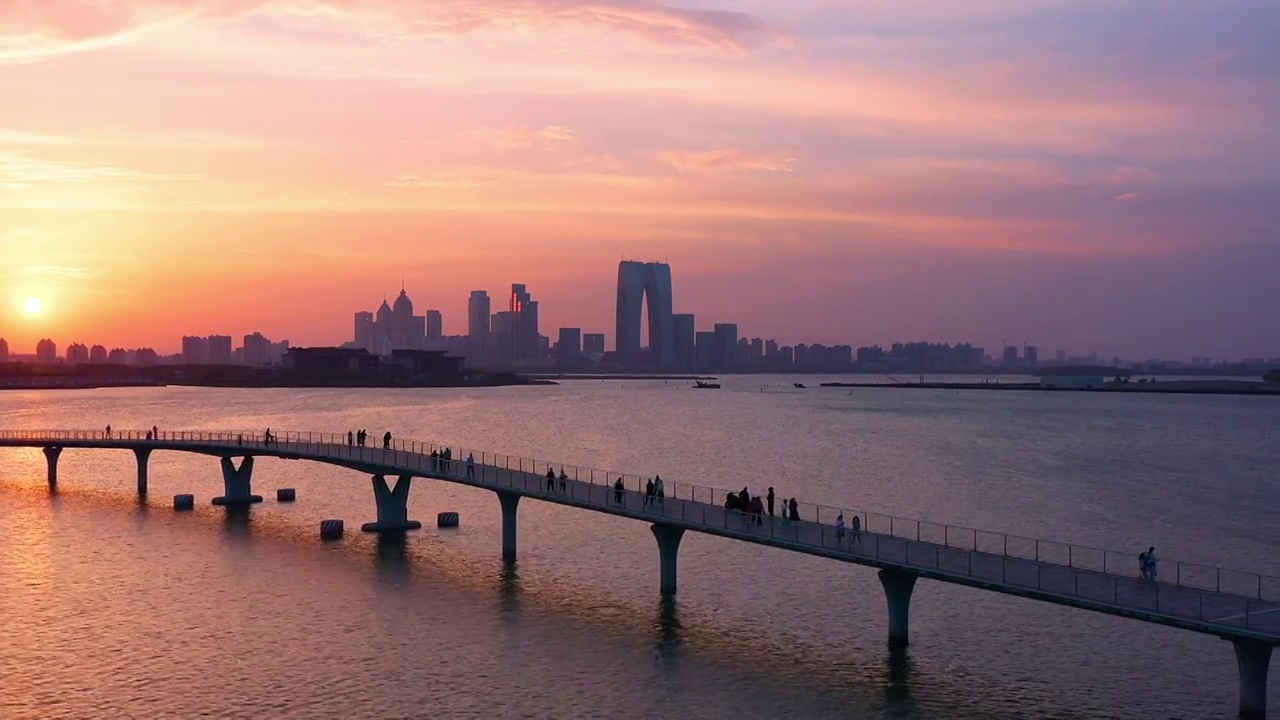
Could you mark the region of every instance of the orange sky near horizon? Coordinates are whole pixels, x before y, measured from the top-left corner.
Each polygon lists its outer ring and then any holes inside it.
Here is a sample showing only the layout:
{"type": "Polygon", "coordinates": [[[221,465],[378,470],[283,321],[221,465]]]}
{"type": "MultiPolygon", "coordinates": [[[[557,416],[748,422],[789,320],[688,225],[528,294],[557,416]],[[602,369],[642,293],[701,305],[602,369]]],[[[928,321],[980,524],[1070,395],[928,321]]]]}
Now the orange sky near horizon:
{"type": "Polygon", "coordinates": [[[352,312],[372,308],[404,282],[418,309],[442,309],[447,333],[464,333],[466,295],[476,288],[502,299],[511,282],[524,282],[541,302],[544,335],[568,325],[612,334],[613,285],[618,258],[667,259],[673,264],[677,309],[783,342],[970,341],[993,348],[1002,341],[1137,356],[1280,356],[1280,320],[1256,310],[1280,299],[1264,271],[1276,249],[1279,87],[1269,80],[1280,56],[1264,29],[1280,19],[1278,6],[1252,0],[1179,5],[1068,0],[879,1],[575,0],[105,0],[0,0],[0,333],[15,352],[32,352],[39,338],[176,352],[182,334],[264,334],[300,345],[350,340],[352,312]],[[23,310],[33,296],[47,305],[37,316],[23,310]]]}

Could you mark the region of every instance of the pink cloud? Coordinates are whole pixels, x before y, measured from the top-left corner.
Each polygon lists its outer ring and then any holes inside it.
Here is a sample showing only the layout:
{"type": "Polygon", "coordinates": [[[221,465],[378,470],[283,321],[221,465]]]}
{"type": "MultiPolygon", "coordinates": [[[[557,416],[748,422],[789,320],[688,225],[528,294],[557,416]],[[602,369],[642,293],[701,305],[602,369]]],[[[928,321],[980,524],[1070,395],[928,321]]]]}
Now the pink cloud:
{"type": "Polygon", "coordinates": [[[755,152],[742,149],[718,149],[707,151],[696,152],[682,151],[667,151],[658,154],[657,159],[681,173],[702,173],[713,174],[752,171],[775,172],[791,172],[796,158],[755,152]]]}
{"type": "Polygon", "coordinates": [[[760,42],[786,40],[785,33],[752,15],[743,12],[679,7],[650,0],[378,0],[0,0],[0,61],[28,61],[52,55],[114,44],[165,24],[194,18],[217,19],[256,12],[285,16],[326,18],[359,26],[376,35],[460,35],[484,29],[584,26],[624,32],[663,45],[695,45],[737,54],[760,42]]]}

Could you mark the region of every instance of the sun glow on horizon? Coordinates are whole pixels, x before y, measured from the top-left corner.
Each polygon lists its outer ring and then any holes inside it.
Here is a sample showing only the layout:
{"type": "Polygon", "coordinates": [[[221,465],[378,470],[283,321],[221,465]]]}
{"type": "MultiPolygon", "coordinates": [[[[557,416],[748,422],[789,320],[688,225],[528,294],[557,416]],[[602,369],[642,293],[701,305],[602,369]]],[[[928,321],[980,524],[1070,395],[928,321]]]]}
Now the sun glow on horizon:
{"type": "Polygon", "coordinates": [[[23,303],[23,311],[29,316],[36,316],[41,314],[44,309],[44,304],[41,299],[34,297],[28,297],[23,303]]]}

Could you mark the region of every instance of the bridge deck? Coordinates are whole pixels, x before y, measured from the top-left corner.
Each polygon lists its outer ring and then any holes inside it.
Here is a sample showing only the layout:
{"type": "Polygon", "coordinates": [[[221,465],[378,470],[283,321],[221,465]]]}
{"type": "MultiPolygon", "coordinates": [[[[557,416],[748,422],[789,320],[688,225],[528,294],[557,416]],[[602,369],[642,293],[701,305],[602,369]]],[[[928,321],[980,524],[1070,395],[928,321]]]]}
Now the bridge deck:
{"type": "MultiPolygon", "coordinates": [[[[930,526],[913,520],[915,537],[903,537],[893,532],[838,533],[833,508],[822,522],[819,509],[810,520],[791,521],[765,514],[759,521],[721,506],[725,491],[666,481],[666,498],[650,503],[634,481],[639,478],[478,452],[472,473],[468,473],[464,449],[448,463],[429,457],[436,444],[398,442],[390,449],[346,445],[345,436],[313,433],[289,433],[268,444],[259,435],[218,433],[161,433],[158,440],[147,439],[144,433],[128,432],[107,439],[102,432],[2,432],[0,446],[133,448],[146,447],[226,456],[255,455],[307,459],[373,472],[435,478],[486,489],[505,490],[542,500],[648,521],[665,523],[696,531],[876,567],[914,572],[924,577],[1217,635],[1227,638],[1249,638],[1280,645],[1280,598],[1269,597],[1273,578],[1227,570],[1217,570],[1209,587],[1188,585],[1178,564],[1161,563],[1179,569],[1173,581],[1150,582],[1108,566],[1104,553],[1101,568],[1085,566],[1095,559],[1082,552],[1082,564],[1068,551],[1066,564],[1008,553],[1008,537],[993,533],[987,535],[1006,538],[1000,551],[979,546],[979,531],[970,531],[955,542],[945,529],[940,542],[922,539],[921,528],[930,526]],[[1257,587],[1256,593],[1220,590],[1225,574],[1247,579],[1244,585],[1257,587]],[[548,486],[547,468],[570,475],[548,486]],[[619,499],[613,484],[619,477],[627,481],[619,499]]],[[[1129,569],[1136,570],[1136,553],[1130,553],[1129,569]]]]}

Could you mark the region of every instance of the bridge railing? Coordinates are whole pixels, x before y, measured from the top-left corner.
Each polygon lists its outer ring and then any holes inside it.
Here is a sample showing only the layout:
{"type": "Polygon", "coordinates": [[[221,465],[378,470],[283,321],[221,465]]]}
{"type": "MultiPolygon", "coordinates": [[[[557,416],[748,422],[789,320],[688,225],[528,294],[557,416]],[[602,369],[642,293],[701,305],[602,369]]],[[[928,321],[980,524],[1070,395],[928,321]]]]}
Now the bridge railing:
{"type": "MultiPolygon", "coordinates": [[[[266,444],[265,432],[228,432],[125,430],[113,429],[110,439],[104,431],[0,431],[0,439],[31,441],[146,441],[184,443],[210,443],[279,449],[281,445],[301,445],[314,454],[375,464],[407,464],[416,470],[466,479],[466,459],[469,453],[475,459],[472,479],[481,482],[517,481],[545,494],[545,476],[549,469],[556,478],[556,489],[562,472],[570,480],[599,487],[599,500],[606,503],[620,480],[625,498],[643,497],[648,477],[562,463],[557,463],[433,442],[394,440],[385,451],[380,438],[370,438],[366,446],[358,446],[346,433],[292,432],[273,433],[273,444],[266,444]],[[452,448],[451,465],[431,461],[430,453],[452,448]],[[389,463],[386,450],[405,454],[389,463]]],[[[846,524],[845,537],[849,537],[856,517],[864,537],[873,538],[877,554],[883,540],[909,541],[919,548],[948,548],[1010,560],[1031,560],[1109,576],[1125,576],[1139,583],[1138,551],[1123,552],[846,508],[797,501],[800,526],[811,522],[823,543],[836,540],[838,518],[846,524]]],[[[1280,577],[1182,561],[1159,561],[1159,583],[1265,601],[1280,601],[1280,577]]],[[[664,479],[664,507],[676,508],[682,513],[702,513],[681,520],[707,522],[729,529],[730,523],[748,521],[745,514],[722,508],[730,490],[664,479]]],[[[784,496],[776,496],[777,518],[765,517],[771,528],[783,524],[784,496]]]]}

